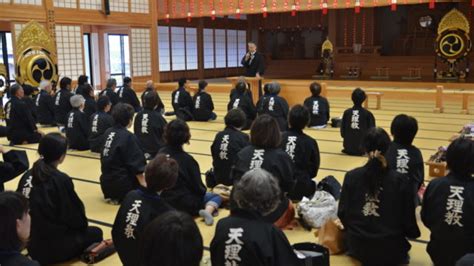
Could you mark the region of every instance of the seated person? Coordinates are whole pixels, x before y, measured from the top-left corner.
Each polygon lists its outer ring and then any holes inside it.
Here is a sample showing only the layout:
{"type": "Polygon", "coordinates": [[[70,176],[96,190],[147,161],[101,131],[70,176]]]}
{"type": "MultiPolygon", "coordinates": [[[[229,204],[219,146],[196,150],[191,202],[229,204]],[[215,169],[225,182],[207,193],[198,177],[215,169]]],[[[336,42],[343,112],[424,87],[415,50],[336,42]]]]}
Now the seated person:
{"type": "Polygon", "coordinates": [[[390,138],[383,128],[370,128],[364,138],[363,144],[368,157],[367,163],[363,166],[352,170],[346,173],[339,202],[338,215],[345,229],[345,236],[349,255],[360,261],[362,265],[409,265],[409,257],[408,252],[412,248],[407,238],[414,239],[421,235],[416,221],[414,194],[406,177],[387,167],[386,160],[384,156],[390,144],[390,138]]]}
{"type": "Polygon", "coordinates": [[[366,100],[366,94],[362,89],[358,88],[352,92],[352,99],[354,106],[346,110],[343,115],[340,132],[343,139],[343,148],[342,152],[351,155],[360,156],[364,154],[364,150],[362,146],[362,142],[366,134],[369,129],[375,127],[375,118],[371,112],[362,107],[363,102],[366,100]]]}
{"type": "Polygon", "coordinates": [[[446,156],[449,174],[445,177],[433,179],[429,184],[424,194],[421,216],[423,223],[431,232],[430,239],[427,247],[427,251],[435,265],[455,265],[456,261],[468,253],[474,253],[474,183],[474,144],[472,140],[459,138],[451,143],[448,148],[446,156]]]}
{"type": "Polygon", "coordinates": [[[311,119],[309,127],[314,128],[325,128],[330,118],[330,106],[328,100],[320,95],[321,93],[321,87],[319,83],[313,82],[310,86],[310,91],[313,96],[306,98],[304,102],[304,106],[308,109],[311,115],[311,119]]]}
{"type": "Polygon", "coordinates": [[[7,111],[8,119],[9,119],[7,136],[10,141],[13,145],[33,143],[38,143],[42,137],[42,133],[39,132],[36,126],[31,110],[28,106],[22,99],[24,96],[24,92],[22,87],[18,84],[13,84],[10,88],[11,97],[9,109],[7,111]]]}
{"type": "Polygon", "coordinates": [[[114,125],[114,121],[112,117],[108,112],[109,112],[112,106],[108,97],[106,96],[100,96],[97,102],[97,109],[99,110],[90,117],[90,127],[89,146],[91,151],[96,153],[100,153],[102,149],[103,145],[105,141],[105,134],[106,130],[110,128],[114,125]]]}
{"type": "Polygon", "coordinates": [[[310,115],[307,108],[301,105],[295,105],[291,110],[289,116],[290,129],[282,134],[282,149],[292,158],[294,165],[294,172],[296,183],[294,187],[289,194],[290,199],[299,201],[304,197],[311,198],[316,190],[316,182],[312,179],[317,176],[320,164],[320,156],[318,144],[315,139],[305,134],[303,130],[308,124],[310,119],[310,115]]]}
{"type": "Polygon", "coordinates": [[[402,114],[396,116],[392,122],[391,127],[391,134],[393,135],[394,139],[387,152],[386,157],[389,168],[407,176],[413,185],[413,189],[417,192],[423,184],[424,180],[424,161],[420,150],[412,144],[418,130],[418,124],[416,118],[402,114]]]}
{"type": "Polygon", "coordinates": [[[58,170],[58,166],[65,160],[68,144],[66,138],[58,133],[50,133],[43,138],[38,147],[38,153],[41,157],[34,164],[31,170],[24,174],[19,183],[18,189],[29,201],[31,209],[30,213],[32,221],[31,236],[27,247],[29,255],[43,265],[63,263],[80,256],[87,247],[94,243],[103,241],[102,230],[97,227],[88,226],[88,220],[85,213],[84,205],[76,193],[70,176],[58,170]]]}
{"type": "Polygon", "coordinates": [[[122,88],[119,88],[117,92],[118,97],[120,102],[129,104],[134,108],[135,112],[137,112],[141,111],[141,107],[140,102],[135,91],[131,86],[132,86],[132,79],[129,77],[125,77],[123,80],[123,84],[122,88]]]}
{"type": "Polygon", "coordinates": [[[8,152],[5,152],[4,147],[0,144],[0,152],[3,156],[3,162],[0,161],[0,192],[4,191],[4,183],[8,182],[21,174],[26,171],[29,167],[29,162],[25,152],[23,151],[18,151],[12,150],[8,152]],[[23,153],[24,155],[21,159],[18,153],[23,153]]]}
{"type": "Polygon", "coordinates": [[[294,178],[293,163],[290,157],[280,148],[281,142],[281,137],[279,127],[275,119],[268,115],[261,115],[256,119],[251,128],[250,137],[251,144],[238,152],[236,160],[231,172],[231,178],[234,183],[239,181],[244,174],[248,171],[257,168],[261,168],[271,173],[279,182],[281,192],[279,206],[270,213],[264,215],[264,220],[270,223],[274,223],[278,227],[282,228],[286,227],[295,214],[294,209],[287,197],[287,193],[293,189],[295,182],[294,178]]]}
{"type": "Polygon", "coordinates": [[[179,175],[176,185],[160,194],[168,203],[178,210],[186,212],[192,215],[199,215],[204,218],[206,225],[212,225],[214,221],[213,216],[217,215],[217,211],[222,202],[221,196],[215,194],[206,192],[206,188],[202,181],[199,165],[195,159],[188,153],[183,150],[183,145],[191,140],[191,135],[189,127],[184,121],[179,119],[171,121],[166,127],[164,135],[165,145],[159,152],[166,154],[177,161],[179,166],[179,175]]]}
{"type": "Polygon", "coordinates": [[[72,109],[70,102],[70,98],[74,95],[70,92],[72,80],[67,77],[63,77],[60,81],[60,90],[56,94],[54,100],[55,121],[57,125],[61,127],[61,128],[65,126],[67,122],[67,115],[72,109]]]}
{"type": "Polygon", "coordinates": [[[94,89],[88,84],[85,85],[82,90],[83,92],[82,96],[83,96],[85,100],[85,104],[83,112],[85,113],[89,123],[90,119],[93,114],[97,111],[96,101],[95,100],[94,89]]]}
{"type": "Polygon", "coordinates": [[[26,84],[22,85],[22,86],[24,90],[24,96],[22,99],[27,105],[30,110],[31,110],[35,124],[38,122],[37,111],[36,105],[35,101],[38,90],[38,89],[32,86],[26,84]]]}
{"type": "MultiPolygon", "coordinates": [[[[253,96],[251,91],[249,87],[249,82],[248,84],[245,78],[245,77],[240,76],[236,83],[236,84],[240,83],[244,83],[245,85],[245,92],[244,94],[249,98],[252,103],[254,102],[253,100],[253,96]]],[[[231,100],[238,94],[236,88],[233,88],[230,93],[229,95],[229,99],[231,100]]]]}
{"type": "Polygon", "coordinates": [[[51,83],[47,80],[43,80],[40,84],[40,89],[39,93],[36,97],[35,101],[37,112],[38,123],[42,125],[50,126],[55,125],[54,114],[54,99],[52,95],[51,87],[51,83]]]}
{"type": "Polygon", "coordinates": [[[268,90],[269,92],[268,96],[261,102],[262,114],[267,114],[273,117],[277,122],[281,132],[286,131],[288,124],[287,120],[288,116],[289,108],[287,101],[283,98],[277,95],[281,92],[281,88],[278,82],[272,82],[268,90]]]}
{"type": "Polygon", "coordinates": [[[245,113],[246,117],[246,123],[242,130],[247,130],[251,128],[252,123],[256,116],[256,109],[253,103],[250,98],[246,94],[246,84],[243,82],[239,82],[236,86],[234,94],[227,106],[227,111],[230,111],[232,109],[241,109],[245,113]]]}
{"type": "Polygon", "coordinates": [[[264,93],[261,98],[257,101],[256,107],[257,111],[257,115],[261,115],[265,113],[263,107],[263,103],[268,101],[268,97],[269,97],[272,84],[273,83],[266,83],[263,88],[263,93],[264,93]]]}
{"type": "Polygon", "coordinates": [[[257,168],[245,173],[240,180],[233,186],[233,197],[237,206],[228,217],[222,219],[218,222],[210,248],[212,265],[233,265],[230,263],[235,263],[235,265],[269,265],[280,266],[299,265],[301,264],[298,260],[292,247],[284,233],[278,228],[271,224],[264,221],[264,217],[278,208],[281,192],[279,187],[278,180],[265,170],[257,168]],[[232,257],[227,256],[229,247],[233,247],[238,252],[232,257]]]}
{"type": "Polygon", "coordinates": [[[135,118],[134,125],[134,133],[136,136],[141,147],[145,154],[145,158],[149,160],[153,159],[156,155],[160,148],[164,145],[163,140],[163,134],[167,121],[163,117],[156,109],[158,102],[158,97],[156,92],[153,91],[146,94],[144,98],[144,109],[138,113],[135,118]]]}
{"type": "Polygon", "coordinates": [[[158,102],[156,110],[161,113],[164,114],[164,105],[159,95],[156,91],[154,87],[154,84],[152,80],[148,80],[146,83],[146,87],[141,96],[141,101],[143,106],[144,104],[144,99],[145,95],[149,92],[154,91],[157,93],[158,97],[158,102]]]}
{"type": "Polygon", "coordinates": [[[5,266],[39,266],[40,264],[21,254],[21,251],[25,248],[30,237],[30,232],[31,220],[28,200],[21,194],[14,192],[0,192],[0,218],[2,222],[0,224],[0,245],[0,265],[5,266]]]}
{"type": "Polygon", "coordinates": [[[81,151],[88,150],[89,146],[88,139],[90,134],[89,127],[88,119],[86,115],[83,111],[85,102],[83,95],[75,95],[70,98],[72,109],[70,113],[69,111],[66,127],[66,136],[68,140],[69,144],[69,148],[81,151]]]}
{"type": "Polygon", "coordinates": [[[80,75],[78,78],[78,83],[75,92],[75,94],[84,96],[85,99],[85,94],[84,89],[89,86],[88,81],[88,76],[84,75],[80,75]]]}
{"type": "Polygon", "coordinates": [[[198,85],[199,87],[198,92],[194,95],[193,100],[194,107],[193,112],[194,120],[199,121],[204,121],[215,120],[218,116],[213,112],[214,106],[211,95],[206,92],[206,88],[208,84],[205,80],[201,80],[198,85]]]}
{"type": "Polygon", "coordinates": [[[231,109],[224,118],[226,127],[224,130],[216,134],[215,138],[211,146],[211,152],[213,160],[213,168],[215,180],[214,184],[223,184],[227,186],[232,186],[233,182],[230,178],[230,173],[238,152],[248,145],[249,145],[249,136],[241,131],[246,122],[245,114],[239,109],[231,109]]]}
{"type": "Polygon", "coordinates": [[[199,266],[203,255],[203,240],[200,231],[192,217],[185,213],[174,211],[168,211],[155,219],[146,227],[139,247],[139,253],[141,260],[141,266],[154,266],[158,265],[177,266],[199,266]]]}
{"type": "Polygon", "coordinates": [[[117,86],[117,82],[115,79],[111,78],[107,80],[106,88],[99,93],[99,96],[107,96],[109,99],[112,105],[112,110],[114,106],[119,103],[119,98],[115,91],[117,86]]]}
{"type": "Polygon", "coordinates": [[[141,186],[145,186],[145,181],[143,175],[145,169],[146,161],[142,150],[135,135],[126,129],[132,126],[134,112],[133,107],[127,104],[118,103],[112,111],[112,115],[115,125],[107,130],[104,134],[104,143],[101,153],[101,174],[100,178],[101,188],[107,203],[114,204],[119,204],[127,194],[127,193],[141,186]]]}
{"type": "Polygon", "coordinates": [[[188,80],[185,78],[180,78],[178,82],[179,88],[172,92],[172,104],[176,117],[184,121],[189,121],[193,120],[193,101],[190,95],[186,90],[188,87],[188,80]]]}
{"type": "Polygon", "coordinates": [[[178,175],[178,166],[176,161],[168,158],[164,155],[159,155],[151,161],[145,168],[146,188],[139,188],[128,193],[121,205],[116,216],[112,230],[112,236],[114,244],[123,265],[135,265],[140,261],[139,252],[139,245],[145,227],[157,217],[162,214],[173,209],[160,197],[161,192],[166,189],[174,186],[178,175]],[[131,213],[137,215],[137,220],[132,223],[129,219],[131,213]]]}

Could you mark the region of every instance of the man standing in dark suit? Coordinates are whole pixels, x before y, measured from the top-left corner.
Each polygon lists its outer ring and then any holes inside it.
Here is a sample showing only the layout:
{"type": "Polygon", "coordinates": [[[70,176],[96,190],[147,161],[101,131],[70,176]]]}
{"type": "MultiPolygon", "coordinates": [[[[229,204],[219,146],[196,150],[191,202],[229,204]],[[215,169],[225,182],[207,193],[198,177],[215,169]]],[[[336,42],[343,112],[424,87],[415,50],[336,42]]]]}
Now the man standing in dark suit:
{"type": "Polygon", "coordinates": [[[245,70],[245,76],[250,77],[255,77],[259,78],[263,76],[265,67],[264,64],[264,59],[262,54],[257,51],[257,46],[254,42],[249,42],[248,45],[248,51],[246,55],[242,58],[241,64],[244,66],[245,70]]]}

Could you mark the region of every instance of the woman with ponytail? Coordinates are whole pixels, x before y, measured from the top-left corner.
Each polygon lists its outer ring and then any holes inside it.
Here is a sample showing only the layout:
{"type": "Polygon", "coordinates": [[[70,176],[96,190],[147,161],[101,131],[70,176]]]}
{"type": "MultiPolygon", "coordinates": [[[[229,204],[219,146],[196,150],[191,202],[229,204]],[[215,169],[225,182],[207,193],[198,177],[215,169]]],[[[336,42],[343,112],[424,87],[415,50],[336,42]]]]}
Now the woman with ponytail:
{"type": "Polygon", "coordinates": [[[31,170],[25,173],[19,183],[18,191],[28,198],[30,203],[30,213],[32,221],[31,230],[31,236],[27,248],[30,256],[42,265],[59,263],[73,259],[79,256],[87,247],[93,243],[102,241],[102,232],[100,228],[94,227],[89,227],[83,204],[76,193],[71,178],[66,174],[58,170],[58,166],[65,160],[68,144],[66,138],[58,133],[51,133],[43,137],[38,147],[40,158],[34,164],[31,170]]]}
{"type": "Polygon", "coordinates": [[[340,198],[338,214],[345,228],[346,243],[349,255],[359,260],[364,265],[400,265],[409,263],[408,251],[412,248],[406,238],[416,238],[420,236],[420,232],[416,222],[414,192],[408,179],[395,171],[388,168],[385,154],[390,144],[390,138],[383,128],[371,128],[364,137],[363,146],[369,158],[365,165],[348,172],[345,177],[340,198]]]}

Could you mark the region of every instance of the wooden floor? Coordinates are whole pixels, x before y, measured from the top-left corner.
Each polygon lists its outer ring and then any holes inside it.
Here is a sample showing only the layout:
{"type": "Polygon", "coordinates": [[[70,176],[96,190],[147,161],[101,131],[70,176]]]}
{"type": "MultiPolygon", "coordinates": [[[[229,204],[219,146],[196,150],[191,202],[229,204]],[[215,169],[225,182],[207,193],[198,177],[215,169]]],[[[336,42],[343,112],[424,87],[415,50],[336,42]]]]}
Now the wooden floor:
{"type": "MultiPolygon", "coordinates": [[[[383,110],[372,110],[376,118],[377,124],[389,131],[390,124],[394,116],[400,113],[404,113],[414,116],[418,119],[420,129],[414,144],[420,148],[426,161],[436,150],[440,146],[448,144],[448,139],[465,124],[474,120],[472,115],[459,115],[459,107],[457,103],[446,102],[446,112],[442,114],[432,114],[433,103],[406,99],[398,100],[384,100],[383,110]]],[[[109,205],[104,202],[99,183],[100,169],[99,155],[88,152],[69,151],[65,162],[60,166],[61,170],[69,174],[73,179],[76,190],[85,205],[87,214],[91,225],[98,226],[103,229],[105,238],[111,238],[111,227],[118,207],[109,205]]],[[[361,165],[367,160],[365,158],[348,156],[341,154],[342,142],[338,129],[327,128],[322,130],[306,130],[306,132],[318,141],[321,153],[321,167],[317,177],[318,181],[328,175],[333,175],[342,183],[345,172],[361,165]]],[[[224,128],[223,120],[226,110],[228,95],[215,93],[213,97],[218,118],[215,122],[189,122],[192,135],[191,143],[184,148],[200,163],[201,173],[206,172],[211,166],[210,146],[216,133],[224,128]]],[[[430,259],[425,251],[426,243],[429,239],[429,233],[419,220],[422,236],[416,241],[411,241],[412,247],[411,254],[411,265],[430,265],[430,259]]],[[[307,241],[317,241],[313,232],[309,232],[299,228],[285,232],[291,243],[307,241]]],[[[336,117],[342,115],[343,111],[351,105],[350,99],[330,98],[331,110],[331,116],[336,117]]],[[[204,247],[208,248],[213,236],[215,228],[206,226],[198,217],[196,221],[204,238],[204,247]]],[[[331,257],[331,265],[358,265],[358,263],[346,256],[341,255],[331,257]]],[[[31,165],[38,157],[36,152],[37,144],[14,147],[27,150],[31,165]]],[[[117,254],[98,264],[102,265],[121,265],[117,254]]],[[[161,92],[160,94],[166,106],[167,110],[171,110],[170,92],[161,92]]],[[[6,183],[6,188],[12,190],[16,189],[18,179],[6,183]]],[[[228,216],[228,211],[221,210],[218,219],[228,216]]],[[[64,265],[83,265],[79,262],[75,261],[64,265]]],[[[42,130],[48,132],[56,131],[55,127],[42,130]]],[[[0,144],[7,145],[7,139],[0,139],[0,144]]],[[[209,256],[209,251],[205,250],[204,257],[209,256]]]]}

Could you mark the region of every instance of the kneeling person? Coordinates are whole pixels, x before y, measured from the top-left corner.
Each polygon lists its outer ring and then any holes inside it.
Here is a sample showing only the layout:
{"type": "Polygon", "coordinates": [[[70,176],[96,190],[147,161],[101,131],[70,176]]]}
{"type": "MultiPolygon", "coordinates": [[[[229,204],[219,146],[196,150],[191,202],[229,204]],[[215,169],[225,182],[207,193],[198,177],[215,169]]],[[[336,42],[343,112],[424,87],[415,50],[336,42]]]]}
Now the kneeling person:
{"type": "Polygon", "coordinates": [[[145,227],[154,219],[160,215],[174,209],[160,198],[160,192],[175,185],[178,174],[178,165],[176,161],[167,157],[166,155],[160,154],[147,165],[145,172],[147,187],[134,190],[127,194],[116,216],[112,231],[112,237],[117,251],[122,262],[125,266],[134,265],[139,261],[139,253],[138,244],[142,238],[142,233],[145,227]],[[128,217],[136,217],[132,220],[128,217]]]}
{"type": "Polygon", "coordinates": [[[108,129],[114,125],[114,121],[112,117],[109,113],[112,106],[111,102],[107,96],[101,96],[97,102],[97,109],[99,110],[90,117],[90,129],[91,133],[89,137],[89,143],[91,152],[100,153],[103,145],[105,136],[104,135],[107,129],[108,129]]]}
{"type": "Polygon", "coordinates": [[[87,115],[83,112],[85,104],[85,98],[81,95],[75,95],[70,98],[71,106],[74,108],[68,113],[67,118],[68,116],[66,127],[66,136],[69,142],[69,148],[74,149],[81,151],[89,149],[89,145],[88,140],[90,134],[89,130],[88,119],[87,115]]]}

